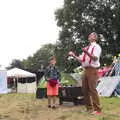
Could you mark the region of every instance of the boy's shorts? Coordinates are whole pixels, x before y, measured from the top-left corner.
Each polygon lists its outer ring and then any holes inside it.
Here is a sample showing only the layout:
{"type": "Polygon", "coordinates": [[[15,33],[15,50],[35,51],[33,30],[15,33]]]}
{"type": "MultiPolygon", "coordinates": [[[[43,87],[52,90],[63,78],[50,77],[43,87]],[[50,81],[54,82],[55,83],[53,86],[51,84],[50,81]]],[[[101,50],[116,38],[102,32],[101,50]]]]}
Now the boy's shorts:
{"type": "Polygon", "coordinates": [[[59,84],[55,84],[57,85],[54,87],[52,87],[47,81],[47,86],[46,84],[47,90],[47,96],[58,96],[59,88],[59,84]]]}

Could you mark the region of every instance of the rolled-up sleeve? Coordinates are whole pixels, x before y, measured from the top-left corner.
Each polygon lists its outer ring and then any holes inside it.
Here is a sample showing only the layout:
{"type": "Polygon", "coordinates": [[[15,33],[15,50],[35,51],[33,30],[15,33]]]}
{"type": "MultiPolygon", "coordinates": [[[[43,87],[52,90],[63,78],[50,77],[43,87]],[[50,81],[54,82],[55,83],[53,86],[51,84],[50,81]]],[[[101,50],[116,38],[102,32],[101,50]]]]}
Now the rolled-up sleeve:
{"type": "Polygon", "coordinates": [[[93,56],[97,57],[99,59],[101,55],[101,47],[99,46],[95,46],[93,53],[93,56]]]}

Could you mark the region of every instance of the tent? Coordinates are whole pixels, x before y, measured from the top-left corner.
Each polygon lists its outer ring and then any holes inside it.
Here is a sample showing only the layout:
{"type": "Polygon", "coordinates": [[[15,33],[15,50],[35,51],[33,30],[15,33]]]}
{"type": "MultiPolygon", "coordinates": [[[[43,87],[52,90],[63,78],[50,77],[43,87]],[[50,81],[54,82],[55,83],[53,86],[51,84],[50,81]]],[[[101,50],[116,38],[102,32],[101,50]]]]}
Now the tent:
{"type": "Polygon", "coordinates": [[[120,76],[111,76],[113,77],[109,76],[108,77],[104,77],[100,78],[100,83],[98,85],[96,89],[97,89],[98,93],[100,96],[109,97],[114,93],[116,89],[120,82],[120,76]]]}
{"type": "Polygon", "coordinates": [[[35,77],[37,76],[33,73],[31,73],[27,71],[17,68],[14,68],[7,71],[7,77],[13,77],[22,78],[31,77],[35,77]]]}
{"type": "Polygon", "coordinates": [[[97,87],[98,94],[101,96],[109,97],[113,94],[117,96],[120,96],[120,57],[119,57],[114,64],[111,70],[111,72],[110,70],[108,76],[105,76],[100,78],[100,82],[97,87]]]}
{"type": "Polygon", "coordinates": [[[16,82],[17,92],[22,93],[35,93],[36,91],[36,84],[37,86],[36,81],[36,75],[33,73],[31,73],[27,71],[17,68],[14,68],[7,71],[7,76],[8,80],[12,78],[14,82],[14,85],[16,82]]]}

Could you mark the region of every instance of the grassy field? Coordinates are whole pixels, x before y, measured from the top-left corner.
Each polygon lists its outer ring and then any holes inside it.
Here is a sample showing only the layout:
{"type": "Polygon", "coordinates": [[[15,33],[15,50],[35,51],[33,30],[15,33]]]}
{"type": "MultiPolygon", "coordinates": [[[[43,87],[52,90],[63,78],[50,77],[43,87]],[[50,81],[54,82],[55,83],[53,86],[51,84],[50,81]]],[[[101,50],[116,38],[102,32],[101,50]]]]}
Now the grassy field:
{"type": "Polygon", "coordinates": [[[36,99],[34,94],[8,94],[6,95],[1,95],[0,98],[0,120],[120,120],[120,98],[114,98],[116,97],[110,98],[101,98],[102,109],[102,113],[103,112],[101,116],[94,116],[89,114],[85,112],[85,108],[84,106],[80,106],[66,105],[58,106],[58,108],[54,110],[50,109],[47,108],[47,99],[36,99]]]}

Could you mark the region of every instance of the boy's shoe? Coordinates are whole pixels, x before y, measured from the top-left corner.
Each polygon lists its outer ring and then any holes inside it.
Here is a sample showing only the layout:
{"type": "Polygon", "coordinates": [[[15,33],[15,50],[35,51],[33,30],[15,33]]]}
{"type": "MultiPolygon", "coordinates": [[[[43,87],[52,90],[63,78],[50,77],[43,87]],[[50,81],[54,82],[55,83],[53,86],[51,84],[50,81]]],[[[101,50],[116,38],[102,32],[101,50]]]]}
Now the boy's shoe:
{"type": "Polygon", "coordinates": [[[53,106],[50,108],[55,109],[56,109],[56,106],[53,106]]]}
{"type": "Polygon", "coordinates": [[[48,105],[48,108],[52,108],[52,106],[50,105],[48,105]]]}
{"type": "Polygon", "coordinates": [[[90,114],[93,115],[101,115],[101,112],[97,111],[94,111],[90,114]]]}

